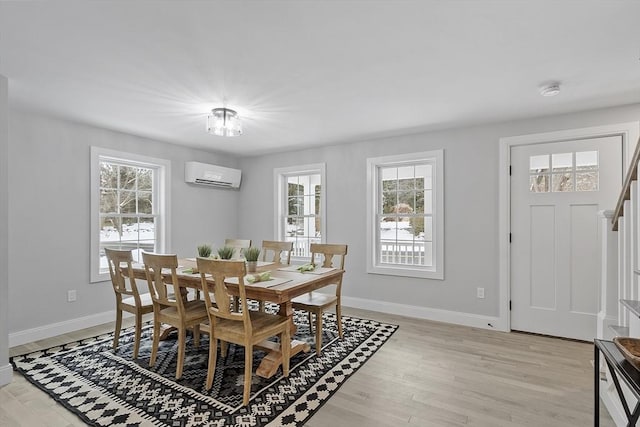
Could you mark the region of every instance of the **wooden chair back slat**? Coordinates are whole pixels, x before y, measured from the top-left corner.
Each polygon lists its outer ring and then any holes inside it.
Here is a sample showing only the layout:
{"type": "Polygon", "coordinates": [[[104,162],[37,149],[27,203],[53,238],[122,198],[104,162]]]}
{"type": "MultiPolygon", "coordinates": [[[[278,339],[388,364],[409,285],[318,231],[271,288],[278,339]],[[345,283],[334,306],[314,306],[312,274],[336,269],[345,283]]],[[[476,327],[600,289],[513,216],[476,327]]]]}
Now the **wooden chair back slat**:
{"type": "Polygon", "coordinates": [[[293,242],[277,241],[271,241],[263,240],[262,245],[262,261],[268,262],[285,263],[289,265],[291,261],[291,255],[293,248],[293,242]],[[282,260],[282,253],[286,251],[286,260],[282,260]]]}
{"type": "Polygon", "coordinates": [[[246,292],[244,282],[244,277],[246,273],[245,261],[233,260],[217,260],[199,257],[197,260],[197,268],[201,275],[201,284],[207,308],[210,314],[211,327],[215,330],[216,319],[218,318],[241,322],[244,324],[245,333],[250,335],[252,331],[252,327],[246,297],[246,292]],[[237,278],[239,285],[238,294],[239,292],[241,313],[236,313],[231,310],[231,303],[233,296],[229,291],[225,281],[229,278],[237,278]],[[209,293],[211,290],[207,281],[207,274],[214,278],[214,294],[216,305],[212,303],[209,293]]]}
{"type": "MultiPolygon", "coordinates": [[[[347,245],[341,244],[312,244],[310,245],[311,257],[311,261],[313,265],[317,265],[316,258],[321,258],[321,267],[330,268],[338,268],[344,271],[345,260],[347,253],[347,245]],[[336,263],[334,266],[334,258],[338,258],[336,263]]],[[[340,275],[340,279],[335,283],[336,287],[336,296],[340,297],[341,293],[342,279],[340,275]]]]}
{"type": "Polygon", "coordinates": [[[142,252],[143,260],[150,293],[153,301],[161,306],[175,306],[182,317],[184,314],[184,306],[179,287],[176,269],[178,265],[177,255],[173,254],[157,254],[142,252]],[[166,274],[170,277],[165,279],[166,274]],[[172,298],[169,297],[173,294],[172,298]]]}
{"type": "Polygon", "coordinates": [[[139,303],[139,295],[135,279],[133,274],[132,265],[133,260],[131,250],[121,250],[105,248],[105,253],[107,258],[112,284],[117,295],[130,295],[137,299],[136,303],[139,303]],[[126,268],[128,273],[128,281],[122,273],[122,268],[126,268]]]}
{"type": "Polygon", "coordinates": [[[243,254],[243,250],[249,248],[251,245],[251,239],[225,239],[224,245],[235,249],[233,255],[232,259],[238,259],[242,258],[243,254]]]}
{"type": "Polygon", "coordinates": [[[321,267],[332,268],[338,268],[344,270],[345,258],[347,254],[347,245],[339,244],[316,244],[312,243],[310,246],[311,258],[312,265],[316,265],[316,255],[322,255],[322,262],[321,267]],[[334,256],[339,257],[339,261],[336,266],[333,263],[334,256]]]}

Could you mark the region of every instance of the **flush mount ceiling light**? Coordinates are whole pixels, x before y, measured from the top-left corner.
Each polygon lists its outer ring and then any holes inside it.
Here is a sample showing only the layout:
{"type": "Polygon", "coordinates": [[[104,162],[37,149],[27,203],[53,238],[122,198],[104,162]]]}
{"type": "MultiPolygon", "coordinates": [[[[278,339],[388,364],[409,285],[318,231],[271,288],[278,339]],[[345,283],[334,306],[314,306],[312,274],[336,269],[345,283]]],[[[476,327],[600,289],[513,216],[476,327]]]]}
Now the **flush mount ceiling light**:
{"type": "Polygon", "coordinates": [[[541,95],[547,97],[549,97],[557,95],[560,91],[560,84],[556,82],[552,83],[550,83],[542,86],[539,90],[541,95]]]}
{"type": "Polygon", "coordinates": [[[238,136],[242,134],[242,127],[239,116],[236,111],[226,108],[216,108],[211,110],[211,114],[207,116],[207,132],[219,136],[238,136]]]}

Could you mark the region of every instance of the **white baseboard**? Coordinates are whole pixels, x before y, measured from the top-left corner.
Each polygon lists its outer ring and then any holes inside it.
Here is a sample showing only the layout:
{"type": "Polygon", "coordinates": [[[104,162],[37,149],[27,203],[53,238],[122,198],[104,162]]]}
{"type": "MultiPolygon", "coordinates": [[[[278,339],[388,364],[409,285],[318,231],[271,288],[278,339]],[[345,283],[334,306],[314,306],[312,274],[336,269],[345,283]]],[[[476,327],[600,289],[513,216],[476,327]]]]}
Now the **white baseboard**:
{"type": "Polygon", "coordinates": [[[341,299],[343,306],[369,310],[391,314],[436,321],[492,330],[505,330],[501,325],[499,317],[488,316],[423,307],[372,300],[353,297],[348,297],[343,295],[341,299]]]}
{"type": "Polygon", "coordinates": [[[43,339],[50,338],[59,335],[110,322],[115,321],[115,309],[107,312],[99,313],[92,315],[51,324],[21,331],[15,332],[9,334],[9,348],[43,339]]]}
{"type": "MultiPolygon", "coordinates": [[[[422,307],[351,297],[342,296],[342,304],[346,306],[397,315],[450,323],[486,329],[502,330],[499,317],[486,316],[424,307],[422,307]]],[[[115,310],[92,315],[16,332],[9,333],[9,348],[94,326],[115,321],[115,310]]],[[[123,313],[126,317],[129,313],[123,313]]]]}
{"type": "Polygon", "coordinates": [[[11,365],[9,364],[8,364],[4,366],[0,366],[0,387],[1,387],[8,384],[12,381],[12,376],[13,370],[11,365]]]}

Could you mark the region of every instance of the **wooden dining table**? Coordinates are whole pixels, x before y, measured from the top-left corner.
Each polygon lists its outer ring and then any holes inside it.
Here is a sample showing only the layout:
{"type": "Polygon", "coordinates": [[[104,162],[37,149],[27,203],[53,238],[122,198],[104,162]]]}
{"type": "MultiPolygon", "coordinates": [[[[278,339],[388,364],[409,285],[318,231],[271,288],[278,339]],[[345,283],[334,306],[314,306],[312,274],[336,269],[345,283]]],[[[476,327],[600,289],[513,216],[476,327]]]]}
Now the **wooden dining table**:
{"type": "MultiPolygon", "coordinates": [[[[271,263],[259,262],[256,273],[271,271],[271,280],[253,283],[249,283],[245,280],[245,292],[248,299],[271,302],[279,305],[278,315],[290,318],[292,336],[297,329],[293,319],[292,299],[296,297],[339,282],[345,270],[320,268],[310,272],[300,272],[293,266],[271,263]]],[[[283,360],[280,344],[267,340],[256,346],[267,352],[256,371],[257,375],[266,378],[272,377],[277,371],[283,360]]],[[[196,260],[193,258],[179,259],[179,266],[176,272],[180,287],[195,289],[201,289],[201,277],[199,273],[184,272],[196,267],[196,260]]],[[[302,341],[291,339],[291,357],[301,352],[309,352],[311,345],[302,341]]],[[[138,279],[147,280],[143,264],[134,264],[133,268],[134,276],[138,279]]],[[[230,280],[226,283],[231,295],[239,295],[237,281],[230,280]]],[[[164,277],[170,284],[172,274],[168,273],[164,277]]],[[[214,281],[211,277],[208,283],[213,292],[214,281]]]]}

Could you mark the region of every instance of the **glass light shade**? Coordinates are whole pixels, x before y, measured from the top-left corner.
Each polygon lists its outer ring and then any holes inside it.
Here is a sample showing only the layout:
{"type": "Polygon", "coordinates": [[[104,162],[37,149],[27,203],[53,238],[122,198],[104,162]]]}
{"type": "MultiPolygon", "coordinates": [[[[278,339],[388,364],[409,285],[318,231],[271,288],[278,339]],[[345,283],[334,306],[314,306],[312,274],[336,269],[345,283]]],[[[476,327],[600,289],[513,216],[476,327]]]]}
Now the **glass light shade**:
{"type": "Polygon", "coordinates": [[[207,118],[207,132],[220,136],[238,136],[242,134],[242,127],[239,116],[236,111],[225,108],[217,108],[212,110],[210,115],[207,118]]]}

